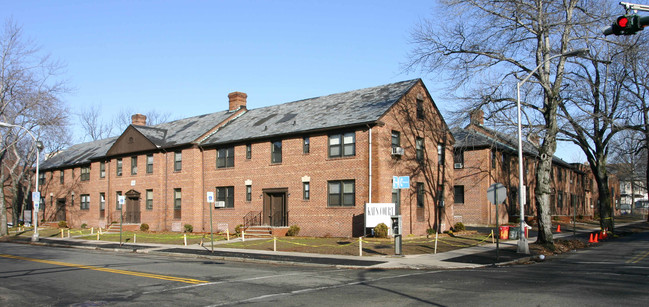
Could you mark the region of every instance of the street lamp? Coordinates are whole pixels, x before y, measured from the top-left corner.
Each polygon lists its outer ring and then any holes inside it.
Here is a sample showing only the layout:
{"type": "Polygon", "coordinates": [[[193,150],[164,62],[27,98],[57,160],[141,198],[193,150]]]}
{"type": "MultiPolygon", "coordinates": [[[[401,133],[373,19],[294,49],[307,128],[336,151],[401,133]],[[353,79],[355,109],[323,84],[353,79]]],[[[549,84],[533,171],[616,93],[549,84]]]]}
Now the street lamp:
{"type": "MultiPolygon", "coordinates": [[[[35,187],[35,191],[39,193],[39,153],[44,147],[43,143],[37,139],[33,133],[28,129],[24,127],[17,125],[0,122],[0,127],[5,127],[9,128],[13,127],[20,128],[26,131],[32,138],[37,149],[36,152],[36,166],[35,187]]],[[[37,206],[33,206],[32,218],[34,225],[34,230],[33,235],[31,241],[35,242],[39,240],[38,225],[38,215],[37,206]]],[[[40,199],[31,199],[35,204],[40,203],[40,199]]]]}
{"type": "Polygon", "coordinates": [[[517,83],[517,101],[518,123],[518,153],[519,175],[519,189],[520,219],[520,229],[517,253],[529,254],[529,247],[527,239],[525,236],[524,207],[525,195],[523,180],[523,159],[522,136],[520,91],[520,87],[542,66],[549,61],[555,58],[565,56],[563,57],[583,56],[589,54],[589,48],[584,48],[552,56],[541,63],[528,74],[524,79],[517,83]]]}

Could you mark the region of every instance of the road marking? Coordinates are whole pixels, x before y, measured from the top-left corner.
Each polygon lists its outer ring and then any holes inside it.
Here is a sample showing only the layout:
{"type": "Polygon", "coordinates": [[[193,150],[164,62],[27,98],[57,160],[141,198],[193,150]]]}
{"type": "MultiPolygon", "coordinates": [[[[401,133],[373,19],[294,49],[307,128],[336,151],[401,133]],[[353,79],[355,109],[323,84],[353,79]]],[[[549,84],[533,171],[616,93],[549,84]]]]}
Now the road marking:
{"type": "Polygon", "coordinates": [[[111,273],[158,279],[193,284],[199,284],[208,283],[208,281],[186,278],[163,275],[153,274],[148,273],[131,271],[115,269],[105,268],[95,266],[61,262],[57,261],[46,260],[12,255],[4,254],[0,254],[0,257],[22,260],[68,267],[72,267],[92,270],[111,273]]]}
{"type": "Polygon", "coordinates": [[[626,263],[637,263],[639,262],[648,256],[649,256],[649,251],[647,251],[645,252],[640,254],[631,258],[632,259],[627,260],[626,263]]]}

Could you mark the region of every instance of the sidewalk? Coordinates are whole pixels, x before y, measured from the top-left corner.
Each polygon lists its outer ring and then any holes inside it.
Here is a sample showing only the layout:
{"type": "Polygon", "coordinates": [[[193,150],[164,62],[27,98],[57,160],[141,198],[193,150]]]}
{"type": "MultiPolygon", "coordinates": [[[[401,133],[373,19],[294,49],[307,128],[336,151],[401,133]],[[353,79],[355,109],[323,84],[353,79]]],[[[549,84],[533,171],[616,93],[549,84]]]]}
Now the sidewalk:
{"type": "MultiPolygon", "coordinates": [[[[41,238],[39,242],[30,243],[30,238],[22,238],[13,242],[19,241],[38,245],[72,247],[79,248],[166,255],[171,256],[241,261],[248,262],[280,263],[298,265],[307,265],[330,266],[349,268],[404,269],[451,269],[476,268],[494,265],[504,265],[512,262],[529,260],[530,255],[517,254],[517,240],[501,240],[498,252],[495,244],[489,243],[479,246],[464,248],[437,254],[426,254],[395,256],[352,256],[288,252],[279,252],[243,249],[218,248],[219,243],[215,242],[213,253],[210,242],[202,246],[197,244],[185,246],[179,245],[141,243],[126,243],[121,245],[114,242],[74,239],[76,238],[41,238]]],[[[582,239],[589,234],[600,229],[597,227],[577,230],[577,237],[582,239]]],[[[573,232],[566,229],[564,232],[554,234],[554,238],[561,238],[572,237],[573,232]]],[[[623,227],[637,222],[616,225],[623,227]]],[[[537,238],[531,237],[527,242],[534,242],[537,238]]]]}

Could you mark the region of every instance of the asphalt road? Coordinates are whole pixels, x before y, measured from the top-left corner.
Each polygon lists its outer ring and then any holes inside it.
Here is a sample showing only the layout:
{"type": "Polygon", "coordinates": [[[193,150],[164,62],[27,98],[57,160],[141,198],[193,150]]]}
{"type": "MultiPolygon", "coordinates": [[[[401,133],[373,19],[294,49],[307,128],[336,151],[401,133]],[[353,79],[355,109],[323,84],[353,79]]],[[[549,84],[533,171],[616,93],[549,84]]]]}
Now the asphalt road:
{"type": "Polygon", "coordinates": [[[413,305],[460,306],[647,306],[649,299],[649,233],[645,232],[604,243],[599,246],[567,254],[542,263],[480,269],[427,271],[414,270],[340,269],[328,267],[312,267],[236,262],[66,248],[57,248],[7,243],[0,244],[0,306],[26,305],[33,306],[171,306],[277,305],[300,306],[328,305],[341,306],[394,306],[413,305]]]}

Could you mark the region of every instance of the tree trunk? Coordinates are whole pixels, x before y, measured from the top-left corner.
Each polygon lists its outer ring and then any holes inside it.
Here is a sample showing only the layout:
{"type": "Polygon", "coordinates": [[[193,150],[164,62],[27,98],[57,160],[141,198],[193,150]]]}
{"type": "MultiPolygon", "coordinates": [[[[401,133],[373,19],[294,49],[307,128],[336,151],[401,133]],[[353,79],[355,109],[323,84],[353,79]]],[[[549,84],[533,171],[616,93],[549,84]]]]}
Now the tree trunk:
{"type": "Polygon", "coordinates": [[[553,240],[551,216],[551,179],[550,172],[552,165],[552,155],[547,155],[547,157],[541,159],[537,168],[536,175],[537,184],[535,190],[536,206],[537,210],[538,232],[537,243],[544,244],[553,244],[553,240]]]}
{"type": "MultiPolygon", "coordinates": [[[[6,208],[4,188],[4,184],[0,184],[0,236],[3,236],[8,235],[7,218],[7,212],[6,208]]],[[[4,167],[0,167],[0,178],[4,178],[4,167]]],[[[0,157],[0,161],[2,161],[2,157],[0,157]]],[[[2,182],[1,180],[0,183],[2,182]]]]}

